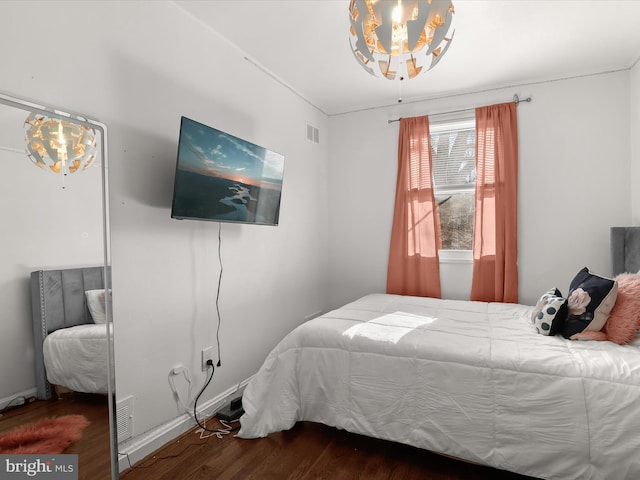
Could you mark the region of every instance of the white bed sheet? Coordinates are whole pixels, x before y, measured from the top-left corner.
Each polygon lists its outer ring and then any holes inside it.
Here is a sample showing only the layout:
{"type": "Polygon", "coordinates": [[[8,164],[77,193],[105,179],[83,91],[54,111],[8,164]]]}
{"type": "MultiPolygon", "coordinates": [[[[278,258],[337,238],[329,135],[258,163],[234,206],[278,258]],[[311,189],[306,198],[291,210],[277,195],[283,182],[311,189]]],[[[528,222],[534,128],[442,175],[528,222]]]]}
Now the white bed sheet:
{"type": "Polygon", "coordinates": [[[46,337],[43,343],[44,362],[49,383],[62,386],[77,392],[89,393],[106,394],[108,390],[107,369],[107,332],[105,324],[86,324],[57,330],[46,337]]]}
{"type": "Polygon", "coordinates": [[[298,421],[318,422],[361,434],[391,440],[539,478],[586,479],[640,479],[640,344],[621,346],[607,342],[578,342],[536,334],[529,320],[533,307],[522,305],[458,301],[379,294],[370,295],[301,325],[275,347],[244,392],[240,437],[255,438],[291,428],[298,421]]]}

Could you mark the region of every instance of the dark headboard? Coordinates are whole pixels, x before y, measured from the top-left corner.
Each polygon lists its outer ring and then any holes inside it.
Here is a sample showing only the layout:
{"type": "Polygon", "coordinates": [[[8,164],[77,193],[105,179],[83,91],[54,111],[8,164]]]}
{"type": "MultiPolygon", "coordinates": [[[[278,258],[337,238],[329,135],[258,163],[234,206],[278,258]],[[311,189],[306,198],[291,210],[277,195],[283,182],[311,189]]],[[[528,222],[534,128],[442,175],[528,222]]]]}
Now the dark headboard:
{"type": "Polygon", "coordinates": [[[624,272],[635,273],[640,272],[640,226],[634,226],[630,227],[611,227],[611,252],[613,276],[624,272]]]}
{"type": "Polygon", "coordinates": [[[84,292],[87,290],[104,288],[104,267],[78,268],[54,270],[39,270],[31,273],[31,288],[32,320],[34,344],[34,357],[37,393],[37,399],[45,400],[51,398],[51,389],[47,379],[44,363],[42,346],[45,338],[48,334],[58,329],[93,322],[87,307],[84,292]]]}

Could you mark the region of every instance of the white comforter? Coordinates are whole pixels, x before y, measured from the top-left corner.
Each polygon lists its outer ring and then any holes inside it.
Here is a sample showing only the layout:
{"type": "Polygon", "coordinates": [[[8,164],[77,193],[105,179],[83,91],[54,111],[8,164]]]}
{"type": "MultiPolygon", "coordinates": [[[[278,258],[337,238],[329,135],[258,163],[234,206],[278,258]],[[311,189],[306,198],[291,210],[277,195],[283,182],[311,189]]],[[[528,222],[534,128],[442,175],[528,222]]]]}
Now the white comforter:
{"type": "Polygon", "coordinates": [[[510,304],[455,301],[376,294],[370,295],[301,325],[278,344],[244,392],[240,437],[253,438],[291,428],[297,420],[318,422],[361,434],[396,441],[539,478],[628,480],[640,478],[640,343],[624,347],[607,342],[579,342],[536,334],[529,319],[533,307],[510,304]]]}
{"type": "Polygon", "coordinates": [[[58,330],[48,335],[45,339],[43,345],[43,351],[45,367],[49,383],[62,386],[77,392],[106,394],[108,390],[107,367],[107,337],[105,324],[85,324],[58,330]]]}

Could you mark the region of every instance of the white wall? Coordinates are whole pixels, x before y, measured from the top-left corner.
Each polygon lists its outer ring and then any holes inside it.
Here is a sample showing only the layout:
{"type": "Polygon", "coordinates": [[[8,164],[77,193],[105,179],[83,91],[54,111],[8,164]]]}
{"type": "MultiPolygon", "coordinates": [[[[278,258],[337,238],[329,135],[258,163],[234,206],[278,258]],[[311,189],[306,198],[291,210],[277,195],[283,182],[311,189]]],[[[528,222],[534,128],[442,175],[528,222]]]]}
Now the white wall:
{"type": "Polygon", "coordinates": [[[169,385],[168,372],[178,364],[190,369],[194,390],[198,390],[207,376],[200,369],[200,348],[217,344],[215,300],[218,276],[218,224],[171,220],[170,209],[180,116],[184,115],[285,155],[285,169],[279,227],[223,224],[221,255],[224,271],[220,293],[222,364],[200,402],[205,402],[255,373],[272,347],[305,317],[323,309],[326,302],[327,250],[327,146],[306,141],[305,121],[318,126],[324,139],[328,123],[325,116],[244,59],[244,55],[171,2],[38,2],[37,6],[29,2],[3,2],[0,6],[0,35],[2,70],[1,91],[80,111],[107,124],[110,168],[113,282],[117,397],[134,396],[133,433],[136,437],[180,416],[169,385]]]}
{"type": "Polygon", "coordinates": [[[640,191],[637,180],[640,179],[640,60],[636,62],[630,73],[630,99],[629,103],[630,115],[630,137],[631,159],[631,173],[630,177],[631,187],[631,198],[632,220],[632,225],[640,225],[640,191]]]}
{"type": "MultiPolygon", "coordinates": [[[[610,275],[609,227],[630,224],[629,71],[612,73],[394,106],[332,117],[330,125],[330,305],[335,306],[367,293],[384,291],[396,175],[398,123],[387,124],[388,119],[446,112],[508,101],[517,93],[520,98],[533,97],[532,103],[522,103],[518,108],[519,136],[519,282],[520,302],[533,304],[544,291],[554,286],[565,292],[573,276],[584,266],[604,275],[610,275]]],[[[470,265],[450,264],[442,268],[443,297],[468,298],[470,265]]]]}

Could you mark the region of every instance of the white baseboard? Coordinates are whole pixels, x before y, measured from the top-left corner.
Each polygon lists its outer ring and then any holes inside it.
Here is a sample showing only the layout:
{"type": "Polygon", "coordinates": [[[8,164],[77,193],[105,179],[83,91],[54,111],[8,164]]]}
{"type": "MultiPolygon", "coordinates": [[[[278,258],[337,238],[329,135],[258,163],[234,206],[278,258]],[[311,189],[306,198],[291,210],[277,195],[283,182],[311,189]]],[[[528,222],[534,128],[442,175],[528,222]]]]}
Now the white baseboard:
{"type": "MultiPolygon", "coordinates": [[[[122,472],[190,429],[197,424],[190,413],[185,413],[174,419],[140,435],[121,443],[118,447],[118,464],[119,472],[122,472]]],[[[223,407],[228,399],[238,393],[242,392],[253,376],[221,393],[198,408],[198,419],[204,419],[214,414],[223,407]]]]}
{"type": "MultiPolygon", "coordinates": [[[[25,400],[31,397],[35,397],[37,393],[37,388],[32,388],[27,390],[26,390],[1,398],[0,399],[0,409],[8,405],[11,401],[21,397],[24,397],[25,400]]],[[[20,403],[16,405],[21,405],[20,403]]]]}

